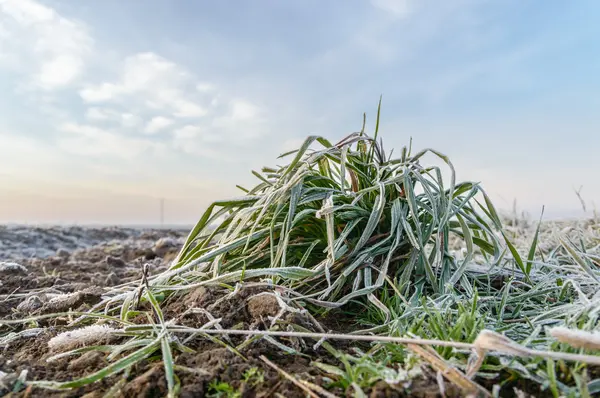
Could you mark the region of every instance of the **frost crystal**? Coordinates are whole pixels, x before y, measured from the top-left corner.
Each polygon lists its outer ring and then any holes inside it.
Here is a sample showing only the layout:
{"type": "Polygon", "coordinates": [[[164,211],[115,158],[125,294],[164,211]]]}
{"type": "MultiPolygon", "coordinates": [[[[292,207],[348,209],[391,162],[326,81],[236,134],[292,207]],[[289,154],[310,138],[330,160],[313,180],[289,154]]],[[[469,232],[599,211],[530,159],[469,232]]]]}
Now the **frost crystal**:
{"type": "Polygon", "coordinates": [[[91,345],[97,343],[107,342],[113,338],[114,334],[121,331],[104,325],[92,325],[83,328],[64,332],[59,334],[48,341],[48,346],[53,352],[71,350],[79,347],[91,345]]]}

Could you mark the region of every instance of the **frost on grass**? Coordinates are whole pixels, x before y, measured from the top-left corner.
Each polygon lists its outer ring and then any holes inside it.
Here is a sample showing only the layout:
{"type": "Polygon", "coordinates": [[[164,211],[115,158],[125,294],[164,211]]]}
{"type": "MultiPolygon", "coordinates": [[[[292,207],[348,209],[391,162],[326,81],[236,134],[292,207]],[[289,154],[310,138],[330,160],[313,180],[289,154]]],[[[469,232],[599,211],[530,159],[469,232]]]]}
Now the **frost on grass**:
{"type": "Polygon", "coordinates": [[[0,338],[0,347],[5,348],[11,343],[18,340],[22,338],[26,338],[35,337],[39,335],[43,330],[42,328],[34,328],[30,329],[27,329],[23,331],[19,332],[12,332],[0,338]]]}
{"type": "Polygon", "coordinates": [[[18,305],[16,308],[17,311],[23,313],[32,313],[42,307],[43,307],[43,302],[41,298],[35,295],[28,297],[20,303],[18,305]]]}
{"type": "Polygon", "coordinates": [[[100,301],[102,293],[102,289],[95,287],[90,287],[77,292],[57,295],[53,297],[47,302],[46,307],[48,311],[61,311],[76,308],[85,303],[94,304],[100,301]]]}
{"type": "Polygon", "coordinates": [[[590,332],[581,330],[571,329],[564,327],[555,327],[550,330],[550,335],[561,342],[566,343],[575,348],[580,348],[600,350],[600,332],[594,331],[590,332]]]}
{"type": "Polygon", "coordinates": [[[54,337],[48,341],[48,346],[52,352],[62,352],[85,346],[101,343],[106,343],[115,338],[115,334],[122,330],[112,328],[105,325],[92,325],[74,330],[61,333],[54,337]]]}
{"type": "Polygon", "coordinates": [[[14,273],[19,272],[26,273],[27,269],[23,266],[19,264],[14,262],[10,262],[0,261],[0,273],[14,273]]]}
{"type": "Polygon", "coordinates": [[[63,310],[67,309],[72,308],[79,304],[81,300],[81,294],[82,293],[78,292],[62,294],[53,297],[48,301],[47,305],[51,308],[55,310],[63,310]]]}

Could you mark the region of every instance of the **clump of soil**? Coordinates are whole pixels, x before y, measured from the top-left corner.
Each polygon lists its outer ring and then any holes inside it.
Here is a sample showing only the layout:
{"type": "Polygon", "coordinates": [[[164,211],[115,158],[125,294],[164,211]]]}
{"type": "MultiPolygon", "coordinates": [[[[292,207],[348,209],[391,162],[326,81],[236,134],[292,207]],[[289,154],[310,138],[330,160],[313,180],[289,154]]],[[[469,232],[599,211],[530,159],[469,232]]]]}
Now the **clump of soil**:
{"type": "Polygon", "coordinates": [[[252,297],[248,301],[248,310],[251,316],[256,319],[260,319],[264,317],[274,316],[280,311],[280,307],[275,297],[271,295],[261,295],[252,297]]]}

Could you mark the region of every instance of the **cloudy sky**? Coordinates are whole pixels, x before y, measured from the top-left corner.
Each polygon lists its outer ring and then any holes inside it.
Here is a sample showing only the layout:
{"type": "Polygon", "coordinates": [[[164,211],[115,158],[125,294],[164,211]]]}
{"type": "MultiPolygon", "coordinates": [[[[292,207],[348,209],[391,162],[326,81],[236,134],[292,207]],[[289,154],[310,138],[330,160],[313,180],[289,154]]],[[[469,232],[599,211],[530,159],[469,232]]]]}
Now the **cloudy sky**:
{"type": "Polygon", "coordinates": [[[583,214],[575,190],[582,186],[581,193],[590,208],[594,201],[600,206],[600,122],[600,23],[600,4],[594,0],[571,2],[547,0],[300,0],[208,1],[186,0],[0,0],[0,222],[157,223],[159,198],[164,197],[167,223],[194,223],[210,200],[239,195],[234,185],[254,183],[250,170],[274,164],[277,154],[294,147],[310,133],[337,139],[360,128],[363,111],[372,124],[379,95],[383,94],[382,133],[387,148],[404,146],[412,136],[416,148],[433,147],[451,156],[461,180],[479,180],[501,208],[510,209],[515,198],[520,208],[536,215],[544,204],[549,217],[583,214]]]}

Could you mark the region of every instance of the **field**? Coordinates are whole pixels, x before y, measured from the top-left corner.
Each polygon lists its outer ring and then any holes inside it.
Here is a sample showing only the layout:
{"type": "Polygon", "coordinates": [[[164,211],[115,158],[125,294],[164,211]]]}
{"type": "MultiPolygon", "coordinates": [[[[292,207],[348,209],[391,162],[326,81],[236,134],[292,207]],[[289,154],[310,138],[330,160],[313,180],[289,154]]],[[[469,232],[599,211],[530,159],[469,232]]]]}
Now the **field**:
{"type": "Polygon", "coordinates": [[[566,222],[541,221],[500,214],[479,184],[456,181],[451,160],[433,149],[414,153],[409,146],[394,154],[385,152],[376,127],[373,137],[362,131],[334,144],[321,137],[309,137],[302,147],[282,157],[289,163],[255,172],[259,182],[238,199],[214,202],[185,239],[180,231],[154,231],[144,244],[101,243],[41,259],[12,260],[1,264],[0,309],[0,390],[14,397],[66,396],[215,397],[355,397],[518,396],[589,397],[600,393],[600,335],[597,331],[600,306],[600,222],[596,217],[566,222]],[[422,164],[428,155],[442,161],[444,168],[422,164]]]}

